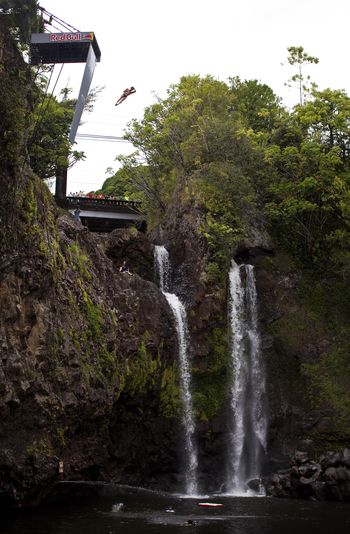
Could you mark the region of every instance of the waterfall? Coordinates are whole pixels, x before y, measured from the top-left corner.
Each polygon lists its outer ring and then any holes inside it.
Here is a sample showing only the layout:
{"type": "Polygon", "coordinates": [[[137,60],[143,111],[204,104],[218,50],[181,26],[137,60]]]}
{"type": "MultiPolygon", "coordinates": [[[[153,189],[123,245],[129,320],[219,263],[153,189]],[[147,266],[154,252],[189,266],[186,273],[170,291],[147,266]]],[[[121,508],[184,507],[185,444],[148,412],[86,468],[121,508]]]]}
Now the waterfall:
{"type": "Polygon", "coordinates": [[[175,317],[177,335],[178,335],[179,352],[180,370],[180,384],[183,409],[182,420],[184,424],[185,466],[186,494],[193,495],[198,493],[197,486],[197,452],[194,443],[194,434],[195,428],[193,411],[192,407],[191,380],[187,346],[187,324],[185,308],[175,294],[164,293],[175,317]]]}
{"type": "Polygon", "coordinates": [[[192,403],[191,382],[190,365],[188,351],[188,339],[187,316],[185,308],[179,299],[176,295],[168,292],[169,288],[169,277],[170,265],[168,252],[164,246],[155,246],[154,255],[159,278],[159,285],[168,302],[174,316],[178,342],[180,377],[180,389],[182,404],[182,421],[184,430],[185,472],[185,491],[187,495],[198,495],[197,472],[198,461],[197,456],[197,451],[194,440],[195,427],[192,403]]]}
{"type": "Polygon", "coordinates": [[[232,377],[230,391],[230,403],[232,418],[229,440],[229,462],[227,480],[227,492],[234,495],[247,493],[247,482],[254,479],[260,479],[262,459],[266,448],[267,420],[265,405],[265,376],[261,353],[257,313],[257,296],[253,266],[249,265],[238,266],[233,260],[229,275],[229,285],[230,291],[229,314],[231,333],[231,363],[232,377]]]}
{"type": "Polygon", "coordinates": [[[168,252],[164,246],[155,246],[154,251],[155,263],[158,273],[159,286],[162,292],[168,291],[169,287],[170,265],[169,260],[169,256],[168,252]]]}

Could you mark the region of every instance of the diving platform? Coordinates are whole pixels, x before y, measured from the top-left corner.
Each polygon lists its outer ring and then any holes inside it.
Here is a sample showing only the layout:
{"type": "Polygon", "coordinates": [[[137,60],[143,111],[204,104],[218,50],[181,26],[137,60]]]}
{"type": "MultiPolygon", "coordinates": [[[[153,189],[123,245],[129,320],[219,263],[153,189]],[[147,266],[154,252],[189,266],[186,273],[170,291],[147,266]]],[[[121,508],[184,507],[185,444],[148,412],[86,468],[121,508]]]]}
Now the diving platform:
{"type": "Polygon", "coordinates": [[[125,228],[133,226],[142,231],[146,230],[146,222],[145,217],[141,212],[141,203],[138,201],[131,201],[120,199],[116,199],[88,197],[69,196],[64,199],[56,199],[59,205],[67,210],[73,215],[77,207],[80,211],[79,216],[82,223],[85,226],[92,232],[108,233],[118,228],[125,228]]]}
{"type": "MultiPolygon", "coordinates": [[[[72,121],[69,134],[69,143],[73,146],[82,115],[87,99],[93,77],[96,63],[101,61],[101,52],[94,32],[90,31],[86,32],[77,31],[71,32],[49,33],[35,33],[31,35],[30,52],[30,65],[77,63],[85,63],[85,67],[78,98],[77,98],[74,115],[72,121]]],[[[55,196],[63,202],[66,196],[68,163],[57,167],[56,174],[56,187],[55,196]]],[[[66,156],[68,161],[68,150],[66,156]]]]}
{"type": "MultiPolygon", "coordinates": [[[[33,65],[65,63],[85,63],[85,67],[78,98],[76,104],[69,135],[69,141],[73,146],[90,87],[93,77],[96,64],[101,58],[101,52],[94,32],[91,31],[85,32],[76,31],[68,33],[35,33],[31,35],[30,50],[30,64],[33,65]]],[[[56,194],[57,196],[61,194],[65,184],[59,184],[56,194]]],[[[60,175],[58,181],[62,180],[60,175]]]]}
{"type": "Polygon", "coordinates": [[[66,63],[75,63],[86,62],[88,57],[90,46],[92,46],[97,62],[99,62],[101,57],[101,52],[96,39],[94,32],[87,32],[57,33],[36,33],[31,35],[30,52],[30,59],[31,65],[66,63]]]}

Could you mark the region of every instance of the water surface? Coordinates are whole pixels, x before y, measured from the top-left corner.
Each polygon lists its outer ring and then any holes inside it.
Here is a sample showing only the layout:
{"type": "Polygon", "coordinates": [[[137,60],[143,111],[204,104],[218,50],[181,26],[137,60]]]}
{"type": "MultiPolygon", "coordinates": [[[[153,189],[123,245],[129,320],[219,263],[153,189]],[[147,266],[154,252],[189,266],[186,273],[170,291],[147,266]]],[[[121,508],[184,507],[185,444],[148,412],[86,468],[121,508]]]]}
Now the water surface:
{"type": "Polygon", "coordinates": [[[186,498],[135,488],[100,485],[93,496],[87,491],[79,492],[81,496],[71,497],[68,502],[57,502],[32,511],[5,518],[1,513],[0,524],[0,533],[5,534],[174,534],[188,532],[189,528],[200,534],[350,534],[350,504],[311,502],[265,498],[214,497],[186,498]],[[197,503],[203,501],[219,502],[225,506],[219,508],[201,508],[197,503]],[[183,526],[189,518],[197,522],[195,527],[183,526]],[[117,503],[124,503],[120,511],[112,512],[113,506],[117,503]],[[165,511],[170,507],[174,508],[174,514],[165,511]]]}

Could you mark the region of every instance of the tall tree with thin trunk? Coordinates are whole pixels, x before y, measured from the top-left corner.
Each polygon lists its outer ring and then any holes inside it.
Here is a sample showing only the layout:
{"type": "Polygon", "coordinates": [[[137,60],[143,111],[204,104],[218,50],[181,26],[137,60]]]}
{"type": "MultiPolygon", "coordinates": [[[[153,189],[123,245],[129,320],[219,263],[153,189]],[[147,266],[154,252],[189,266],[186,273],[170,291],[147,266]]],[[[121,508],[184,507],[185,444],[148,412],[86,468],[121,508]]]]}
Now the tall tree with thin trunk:
{"type": "MultiPolygon", "coordinates": [[[[301,106],[305,99],[305,93],[309,91],[309,87],[310,77],[303,72],[305,65],[312,64],[318,64],[320,60],[316,57],[310,55],[305,52],[303,47],[299,46],[299,47],[292,46],[287,48],[289,55],[287,58],[288,63],[293,66],[297,66],[297,72],[288,80],[287,85],[291,86],[291,82],[297,82],[299,89],[299,100],[301,106]]],[[[315,84],[311,84],[312,88],[315,84]]]]}

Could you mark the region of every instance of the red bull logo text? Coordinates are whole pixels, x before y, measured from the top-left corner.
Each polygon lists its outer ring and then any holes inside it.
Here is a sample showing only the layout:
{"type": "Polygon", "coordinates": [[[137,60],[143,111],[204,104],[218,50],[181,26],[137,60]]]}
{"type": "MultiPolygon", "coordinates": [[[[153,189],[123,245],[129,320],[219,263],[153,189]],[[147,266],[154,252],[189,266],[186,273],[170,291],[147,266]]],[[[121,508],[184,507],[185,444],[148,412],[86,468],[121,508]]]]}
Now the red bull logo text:
{"type": "Polygon", "coordinates": [[[87,40],[92,41],[94,36],[93,32],[86,33],[82,33],[78,32],[79,33],[66,33],[54,34],[50,34],[49,41],[52,42],[67,42],[78,41],[87,40]]]}

